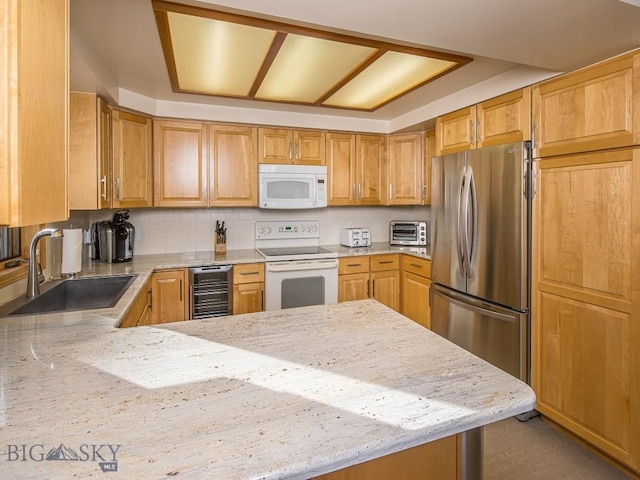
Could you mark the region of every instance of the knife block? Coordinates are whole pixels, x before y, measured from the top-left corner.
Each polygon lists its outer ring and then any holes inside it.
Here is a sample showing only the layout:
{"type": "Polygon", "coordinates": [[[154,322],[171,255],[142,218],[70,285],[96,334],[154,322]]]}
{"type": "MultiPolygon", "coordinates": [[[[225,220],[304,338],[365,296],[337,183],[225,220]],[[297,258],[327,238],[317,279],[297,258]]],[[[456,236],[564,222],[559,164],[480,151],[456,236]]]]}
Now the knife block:
{"type": "Polygon", "coordinates": [[[222,254],[226,253],[226,238],[221,241],[216,237],[214,245],[214,248],[215,254],[222,254]]]}

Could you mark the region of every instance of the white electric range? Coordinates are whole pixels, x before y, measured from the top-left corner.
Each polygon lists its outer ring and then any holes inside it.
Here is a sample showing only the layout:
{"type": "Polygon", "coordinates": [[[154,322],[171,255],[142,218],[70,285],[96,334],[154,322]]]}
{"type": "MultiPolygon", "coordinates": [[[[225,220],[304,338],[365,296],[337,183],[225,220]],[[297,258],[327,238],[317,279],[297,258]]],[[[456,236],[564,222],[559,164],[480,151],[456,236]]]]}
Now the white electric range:
{"type": "Polygon", "coordinates": [[[265,310],[277,310],[302,306],[337,303],[338,277],[338,266],[337,253],[319,246],[319,225],[317,221],[295,221],[256,221],[255,226],[255,246],[257,251],[265,257],[265,310]]]}

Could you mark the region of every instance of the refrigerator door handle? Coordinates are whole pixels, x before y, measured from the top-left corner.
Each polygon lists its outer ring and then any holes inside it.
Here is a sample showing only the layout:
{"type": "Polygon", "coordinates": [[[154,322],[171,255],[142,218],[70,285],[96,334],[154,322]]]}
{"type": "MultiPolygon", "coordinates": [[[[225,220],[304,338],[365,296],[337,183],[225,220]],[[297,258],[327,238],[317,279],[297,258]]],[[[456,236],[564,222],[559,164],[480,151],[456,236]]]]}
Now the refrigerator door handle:
{"type": "Polygon", "coordinates": [[[459,299],[454,295],[450,294],[437,286],[434,286],[433,291],[433,295],[439,296],[451,303],[458,306],[484,316],[488,316],[503,321],[513,323],[518,320],[513,316],[507,315],[488,308],[484,308],[481,306],[472,304],[459,299]]]}
{"type": "Polygon", "coordinates": [[[464,200],[465,182],[465,172],[464,169],[460,179],[459,191],[458,194],[457,215],[456,250],[459,268],[462,276],[465,278],[467,277],[466,271],[463,238],[463,230],[462,205],[464,200]]]}
{"type": "Polygon", "coordinates": [[[470,189],[473,173],[470,167],[467,165],[465,172],[465,180],[461,196],[462,209],[461,222],[463,225],[461,236],[463,261],[465,265],[465,278],[471,278],[472,272],[470,268],[470,250],[469,246],[470,242],[470,235],[469,226],[471,214],[470,211],[470,204],[471,198],[470,189]]]}
{"type": "Polygon", "coordinates": [[[468,278],[471,278],[473,274],[473,266],[474,248],[477,231],[477,203],[475,179],[473,170],[469,165],[468,170],[467,192],[466,199],[467,208],[466,215],[466,246],[466,261],[468,276],[468,278]]]}

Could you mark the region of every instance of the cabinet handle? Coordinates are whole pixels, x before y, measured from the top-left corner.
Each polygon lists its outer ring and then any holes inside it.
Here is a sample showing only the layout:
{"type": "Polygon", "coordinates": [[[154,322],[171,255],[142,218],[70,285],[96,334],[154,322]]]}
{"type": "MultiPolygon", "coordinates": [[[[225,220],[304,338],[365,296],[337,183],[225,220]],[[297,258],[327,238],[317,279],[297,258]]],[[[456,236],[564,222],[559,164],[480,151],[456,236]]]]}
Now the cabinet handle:
{"type": "Polygon", "coordinates": [[[358,185],[358,200],[362,200],[362,185],[360,182],[358,185]]]}
{"type": "Polygon", "coordinates": [[[393,186],[390,182],[389,187],[389,200],[393,199],[393,186]]]}
{"type": "Polygon", "coordinates": [[[394,262],[393,260],[389,260],[387,261],[380,261],[377,263],[382,264],[389,264],[394,262]]]}
{"type": "Polygon", "coordinates": [[[410,263],[410,267],[411,266],[415,268],[420,268],[421,270],[422,266],[423,265],[419,265],[414,263],[410,263]]]}
{"type": "Polygon", "coordinates": [[[471,120],[469,120],[469,143],[472,144],[473,144],[473,121],[471,120]]]}
{"type": "Polygon", "coordinates": [[[148,290],[148,305],[149,309],[152,309],[152,290],[148,290]]]}
{"type": "Polygon", "coordinates": [[[293,160],[293,142],[290,142],[289,147],[289,160],[293,160]]]}
{"type": "Polygon", "coordinates": [[[371,297],[369,298],[375,298],[375,279],[371,279],[371,297]]]}
{"type": "Polygon", "coordinates": [[[357,192],[356,185],[354,182],[352,185],[352,195],[355,201],[356,199],[357,201],[357,192]]]}
{"type": "Polygon", "coordinates": [[[481,137],[480,123],[478,122],[476,122],[476,143],[480,143],[481,137]]]}
{"type": "Polygon", "coordinates": [[[261,272],[255,271],[251,271],[253,272],[241,272],[240,275],[257,275],[261,272]]]}
{"type": "Polygon", "coordinates": [[[116,200],[119,201],[120,201],[120,180],[119,176],[116,180],[116,200]]]}
{"type": "Polygon", "coordinates": [[[101,194],[102,199],[107,200],[107,177],[105,174],[100,181],[102,193],[101,194]]]}
{"type": "Polygon", "coordinates": [[[356,267],[363,266],[363,264],[355,263],[357,264],[347,264],[348,267],[356,267]]]}
{"type": "Polygon", "coordinates": [[[426,200],[426,185],[427,184],[423,183],[422,190],[422,201],[426,200]]]}
{"type": "Polygon", "coordinates": [[[299,142],[295,142],[294,147],[294,157],[295,159],[299,159],[299,150],[300,152],[299,146],[299,142]]]}
{"type": "Polygon", "coordinates": [[[180,280],[179,295],[179,299],[181,303],[183,300],[183,281],[181,278],[180,280]]]}

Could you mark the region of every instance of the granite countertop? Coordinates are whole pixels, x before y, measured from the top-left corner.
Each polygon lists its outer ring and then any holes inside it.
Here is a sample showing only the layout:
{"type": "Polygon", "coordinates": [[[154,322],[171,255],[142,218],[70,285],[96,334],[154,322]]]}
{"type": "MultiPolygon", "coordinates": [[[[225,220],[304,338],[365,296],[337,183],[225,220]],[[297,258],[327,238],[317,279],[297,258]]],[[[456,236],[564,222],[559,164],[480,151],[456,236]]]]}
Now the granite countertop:
{"type": "MultiPolygon", "coordinates": [[[[354,302],[125,329],[114,328],[114,311],[101,310],[0,319],[3,345],[0,355],[0,453],[3,475],[13,478],[85,478],[104,475],[99,468],[116,469],[108,478],[155,478],[177,475],[188,478],[254,479],[307,478],[497,421],[533,409],[536,397],[527,385],[373,300],[354,302]],[[79,461],[41,461],[50,451],[53,458],[78,457],[79,461]]],[[[135,261],[130,268],[143,270],[135,261]]]]}

